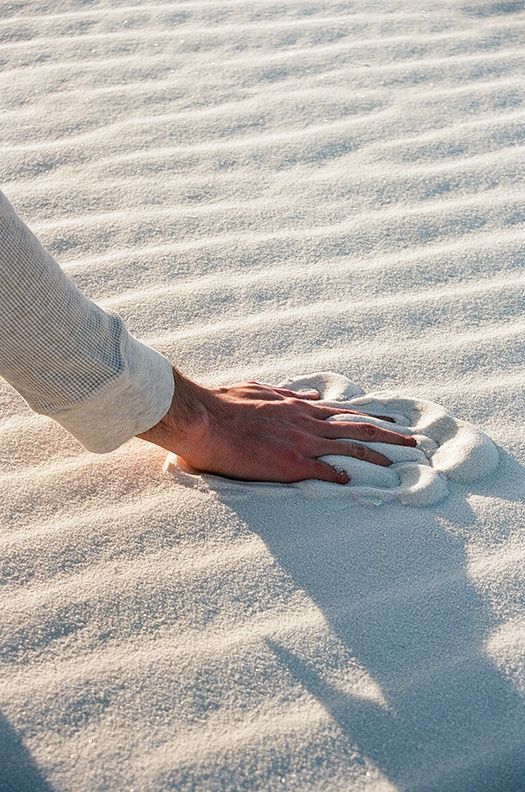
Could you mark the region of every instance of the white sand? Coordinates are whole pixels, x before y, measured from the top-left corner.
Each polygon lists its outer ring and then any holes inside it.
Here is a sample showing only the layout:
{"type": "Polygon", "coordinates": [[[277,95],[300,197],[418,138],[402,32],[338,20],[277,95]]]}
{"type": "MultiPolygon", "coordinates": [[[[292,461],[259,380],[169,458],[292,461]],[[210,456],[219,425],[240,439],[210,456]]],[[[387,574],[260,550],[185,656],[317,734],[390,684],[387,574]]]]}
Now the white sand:
{"type": "Polygon", "coordinates": [[[355,471],[352,488],[311,482],[296,487],[226,484],[179,471],[176,477],[162,473],[163,451],[136,441],[103,458],[88,454],[51,421],[33,415],[8,385],[0,383],[0,472],[1,558],[0,792],[129,792],[246,790],[464,792],[516,792],[525,788],[525,535],[525,183],[525,9],[522,1],[189,0],[154,4],[72,0],[15,0],[0,4],[0,172],[3,190],[82,289],[125,318],[131,331],[173,357],[184,371],[209,385],[250,378],[276,383],[316,372],[337,372],[369,394],[388,393],[426,407],[416,416],[420,437],[447,426],[424,456],[394,463],[421,468],[444,488],[441,499],[375,497],[399,486],[396,471],[355,471]],[[498,446],[499,466],[487,463],[485,434],[498,446]],[[376,490],[359,499],[358,486],[376,490]]]}

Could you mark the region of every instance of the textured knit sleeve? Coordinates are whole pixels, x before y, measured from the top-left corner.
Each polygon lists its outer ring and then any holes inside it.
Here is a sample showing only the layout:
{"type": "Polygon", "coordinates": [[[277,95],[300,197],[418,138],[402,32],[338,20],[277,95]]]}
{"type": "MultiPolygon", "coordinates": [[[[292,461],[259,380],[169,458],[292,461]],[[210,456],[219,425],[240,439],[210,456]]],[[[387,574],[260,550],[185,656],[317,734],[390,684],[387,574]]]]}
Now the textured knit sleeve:
{"type": "Polygon", "coordinates": [[[163,417],[170,405],[174,387],[172,369],[167,359],[129,334],[118,315],[106,312],[86,297],[65,274],[19,217],[5,196],[0,191],[0,373],[22,396],[32,409],[55,419],[81,442],[88,450],[101,453],[113,450],[137,434],[148,430],[163,417]]]}

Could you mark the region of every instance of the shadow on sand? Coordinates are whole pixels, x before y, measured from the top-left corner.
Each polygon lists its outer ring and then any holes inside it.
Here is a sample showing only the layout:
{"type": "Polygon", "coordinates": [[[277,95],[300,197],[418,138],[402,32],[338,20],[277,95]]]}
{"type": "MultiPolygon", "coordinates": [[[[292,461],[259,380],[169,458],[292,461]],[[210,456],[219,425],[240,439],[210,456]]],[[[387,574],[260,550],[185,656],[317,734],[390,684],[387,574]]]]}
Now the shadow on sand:
{"type": "Polygon", "coordinates": [[[52,792],[52,787],[48,784],[15,731],[5,717],[0,714],[0,792],[52,792]]]}
{"type": "MultiPolygon", "coordinates": [[[[455,484],[448,499],[433,508],[416,509],[390,504],[381,508],[359,506],[346,499],[310,501],[297,493],[283,506],[282,498],[219,489],[219,499],[261,537],[278,563],[323,613],[331,632],[381,687],[388,708],[343,693],[329,685],[309,659],[272,640],[267,642],[280,662],[330,714],[352,746],[365,756],[400,790],[417,792],[522,792],[525,788],[525,705],[510,680],[504,677],[486,654],[483,644],[498,624],[468,577],[465,547],[470,535],[479,529],[463,488],[455,484]]],[[[492,494],[497,491],[501,472],[490,479],[492,494]]]]}
{"type": "MultiPolygon", "coordinates": [[[[389,504],[380,508],[360,506],[346,497],[316,500],[294,491],[284,498],[244,486],[222,487],[216,487],[220,501],[261,537],[280,566],[323,613],[328,627],[345,655],[355,659],[380,687],[387,706],[342,692],[331,684],[320,663],[281,642],[267,638],[267,643],[279,662],[324,707],[352,747],[369,760],[401,792],[522,792],[525,788],[525,705],[510,680],[504,677],[485,652],[485,641],[498,625],[486,602],[482,599],[468,576],[466,547],[470,537],[482,529],[466,499],[467,489],[454,484],[449,498],[432,508],[418,509],[389,504]]],[[[0,792],[53,792],[10,723],[0,714],[0,792]]],[[[480,494],[497,494],[514,503],[525,472],[509,457],[504,457],[502,465],[486,486],[470,487],[480,494]]]]}

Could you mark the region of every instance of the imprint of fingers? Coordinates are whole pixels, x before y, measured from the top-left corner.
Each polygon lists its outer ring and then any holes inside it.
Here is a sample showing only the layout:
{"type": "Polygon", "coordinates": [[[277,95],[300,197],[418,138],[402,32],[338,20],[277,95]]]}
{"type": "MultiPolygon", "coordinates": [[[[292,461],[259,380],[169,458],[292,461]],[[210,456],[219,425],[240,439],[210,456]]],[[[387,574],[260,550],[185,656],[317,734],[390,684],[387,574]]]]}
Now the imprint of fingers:
{"type": "Polygon", "coordinates": [[[320,445],[321,451],[317,453],[318,456],[331,455],[341,455],[350,456],[374,464],[382,466],[391,466],[392,460],[380,453],[373,451],[365,446],[342,440],[328,440],[320,445]]]}

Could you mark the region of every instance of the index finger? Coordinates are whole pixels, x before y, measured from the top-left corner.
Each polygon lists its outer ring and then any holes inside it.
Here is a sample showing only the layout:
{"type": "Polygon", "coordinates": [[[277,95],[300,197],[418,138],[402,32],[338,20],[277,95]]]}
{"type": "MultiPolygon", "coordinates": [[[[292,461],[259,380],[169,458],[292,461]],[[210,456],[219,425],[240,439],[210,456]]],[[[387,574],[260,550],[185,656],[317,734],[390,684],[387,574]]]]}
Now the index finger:
{"type": "Polygon", "coordinates": [[[335,407],[317,404],[310,402],[306,402],[305,406],[313,417],[322,420],[335,415],[348,414],[360,416],[364,418],[372,416],[370,416],[358,410],[340,407],[335,407]]]}
{"type": "Polygon", "coordinates": [[[319,422],[318,432],[325,438],[336,439],[351,439],[372,442],[395,444],[416,447],[416,441],[412,436],[393,431],[389,429],[384,429],[371,423],[351,421],[328,421],[324,420],[319,422]]]}

